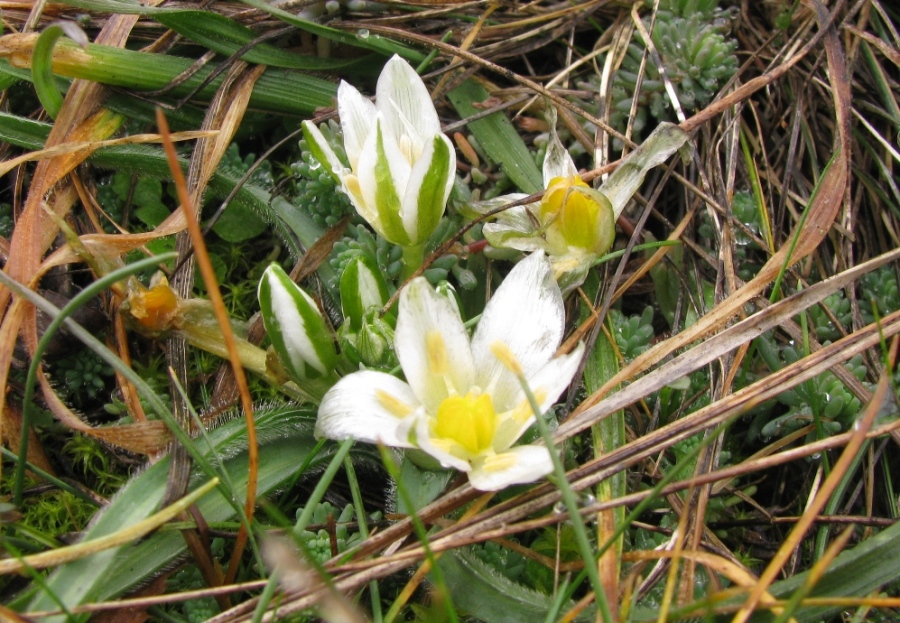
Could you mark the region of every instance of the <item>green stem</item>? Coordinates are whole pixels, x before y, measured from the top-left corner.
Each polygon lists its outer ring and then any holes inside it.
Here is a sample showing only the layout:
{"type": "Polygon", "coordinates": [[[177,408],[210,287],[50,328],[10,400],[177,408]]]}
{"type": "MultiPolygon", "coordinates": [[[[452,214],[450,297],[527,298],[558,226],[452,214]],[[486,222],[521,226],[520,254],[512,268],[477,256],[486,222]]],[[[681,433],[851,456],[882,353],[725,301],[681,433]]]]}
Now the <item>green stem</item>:
{"type": "Polygon", "coordinates": [[[400,277],[404,282],[408,279],[420,268],[424,261],[424,251],[425,253],[424,243],[418,245],[402,246],[402,253],[403,269],[400,277]]]}

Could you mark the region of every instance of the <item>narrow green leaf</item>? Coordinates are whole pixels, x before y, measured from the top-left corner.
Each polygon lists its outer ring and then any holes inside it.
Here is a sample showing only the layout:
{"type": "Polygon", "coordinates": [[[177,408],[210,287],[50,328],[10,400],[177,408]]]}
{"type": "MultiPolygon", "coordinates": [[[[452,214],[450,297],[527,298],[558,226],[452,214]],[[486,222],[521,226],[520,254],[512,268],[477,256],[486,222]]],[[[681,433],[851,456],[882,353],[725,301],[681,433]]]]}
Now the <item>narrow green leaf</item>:
{"type": "MultiPolygon", "coordinates": [[[[468,123],[468,126],[490,158],[500,164],[501,168],[518,187],[522,191],[529,194],[537,193],[543,189],[543,180],[542,175],[525,143],[505,114],[498,112],[468,123]]],[[[471,79],[466,81],[448,93],[448,98],[462,118],[482,113],[473,104],[488,99],[489,93],[480,85],[471,79]]]]}
{"type": "MultiPolygon", "coordinates": [[[[208,11],[184,10],[170,10],[155,12],[153,17],[162,24],[189,39],[228,57],[255,40],[259,35],[252,30],[220,14],[208,11]]],[[[312,71],[327,71],[347,68],[359,64],[361,58],[323,58],[298,54],[264,42],[256,44],[240,57],[247,62],[289,69],[312,71]]]]}
{"type": "MultiPolygon", "coordinates": [[[[58,43],[53,52],[53,69],[57,74],[71,78],[79,78],[128,89],[142,90],[159,90],[169,87],[173,80],[188,71],[194,63],[193,59],[169,55],[148,53],[89,43],[84,50],[78,50],[74,43],[64,40],[58,43]]],[[[331,106],[336,95],[336,86],[331,82],[292,70],[274,68],[267,71],[257,81],[250,99],[250,106],[275,113],[308,116],[319,108],[331,106]]],[[[178,98],[193,95],[198,99],[207,101],[212,98],[223,80],[222,76],[217,77],[204,87],[199,87],[214,70],[215,66],[203,66],[185,81],[169,90],[168,95],[178,98]]]]}
{"type": "Polygon", "coordinates": [[[87,38],[85,34],[76,24],[69,22],[51,24],[39,36],[33,50],[32,59],[32,73],[35,90],[41,103],[48,115],[55,119],[61,109],[64,97],[57,85],[53,75],[52,62],[54,46],[62,36],[67,35],[84,47],[87,43],[87,38]]]}

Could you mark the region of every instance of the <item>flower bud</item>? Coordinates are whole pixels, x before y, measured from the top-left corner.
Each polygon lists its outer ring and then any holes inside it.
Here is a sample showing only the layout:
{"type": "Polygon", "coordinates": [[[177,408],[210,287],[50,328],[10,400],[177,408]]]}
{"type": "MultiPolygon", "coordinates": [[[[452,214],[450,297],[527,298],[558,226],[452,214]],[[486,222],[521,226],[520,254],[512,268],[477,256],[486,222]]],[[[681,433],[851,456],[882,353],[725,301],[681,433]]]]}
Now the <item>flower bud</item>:
{"type": "Polygon", "coordinates": [[[337,357],[331,334],[314,300],[292,281],[280,266],[273,263],[265,271],[260,281],[258,295],[264,324],[274,349],[288,375],[296,382],[333,376],[337,357]]]}
{"type": "Polygon", "coordinates": [[[379,310],[389,301],[389,294],[386,282],[376,263],[369,256],[357,256],[348,263],[341,276],[340,283],[341,306],[343,315],[354,331],[359,331],[362,325],[364,317],[369,310],[374,308],[379,310]]]}

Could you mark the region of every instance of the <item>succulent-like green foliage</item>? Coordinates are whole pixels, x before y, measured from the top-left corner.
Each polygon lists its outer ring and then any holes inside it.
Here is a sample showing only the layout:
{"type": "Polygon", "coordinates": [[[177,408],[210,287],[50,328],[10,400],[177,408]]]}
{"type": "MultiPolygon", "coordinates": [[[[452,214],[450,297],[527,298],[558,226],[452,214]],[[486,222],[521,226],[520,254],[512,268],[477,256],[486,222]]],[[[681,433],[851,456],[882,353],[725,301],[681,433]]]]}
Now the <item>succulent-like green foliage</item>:
{"type": "Polygon", "coordinates": [[[617,346],[625,361],[629,362],[642,353],[646,351],[654,334],[653,325],[653,310],[652,306],[647,306],[641,315],[626,316],[615,309],[610,310],[610,317],[617,346]]]}
{"type": "Polygon", "coordinates": [[[843,336],[840,328],[836,327],[823,308],[827,308],[839,322],[844,330],[849,329],[852,318],[851,302],[845,297],[843,290],[838,290],[825,298],[821,305],[817,305],[809,309],[809,316],[811,323],[810,328],[814,330],[819,342],[833,342],[843,336]]]}
{"type": "Polygon", "coordinates": [[[402,266],[402,249],[375,235],[363,224],[348,227],[347,235],[336,243],[330,261],[337,275],[341,275],[351,260],[355,257],[362,255],[374,260],[388,283],[388,285],[399,277],[402,266]]]}
{"type": "MultiPolygon", "coordinates": [[[[707,0],[673,0],[667,3],[672,9],[659,11],[652,33],[652,39],[669,79],[675,88],[682,109],[687,113],[703,107],[736,71],[738,64],[734,51],[737,43],[725,35],[722,22],[708,6],[716,4],[707,0]],[[696,11],[688,10],[695,5],[701,8],[696,11]]],[[[613,106],[611,121],[615,127],[624,127],[634,99],[641,62],[645,46],[637,30],[612,86],[613,106]]],[[[637,134],[647,124],[647,114],[658,120],[673,119],[672,109],[659,68],[652,59],[648,60],[638,96],[639,104],[633,128],[637,134]]],[[[645,22],[649,29],[649,18],[645,22]]]]}
{"type": "MultiPolygon", "coordinates": [[[[764,408],[759,408],[751,428],[750,437],[758,435],[765,439],[780,437],[809,424],[818,424],[824,433],[833,434],[849,429],[862,406],[859,400],[831,372],[825,372],[778,395],[777,402],[788,410],[779,414],[764,408]]],[[[757,339],[755,343],[762,358],[773,372],[798,360],[801,355],[793,344],[786,344],[779,347],[770,336],[766,335],[757,339]]],[[[845,365],[858,380],[863,380],[866,370],[859,355],[848,361],[845,365]]]]}
{"type": "Polygon", "coordinates": [[[58,360],[54,367],[55,377],[60,384],[59,391],[76,406],[80,408],[84,407],[89,401],[93,401],[107,392],[107,384],[112,378],[114,373],[111,367],[92,351],[85,350],[72,353],[58,360]]]}
{"type": "MultiPolygon", "coordinates": [[[[355,210],[346,194],[341,191],[335,180],[313,155],[308,146],[306,140],[302,139],[299,144],[301,149],[301,158],[290,165],[290,170],[295,177],[296,195],[294,202],[309,214],[317,225],[324,228],[331,228],[347,215],[357,215],[355,210]]],[[[346,163],[346,158],[343,151],[340,128],[338,124],[333,121],[319,125],[320,129],[337,155],[346,163]]],[[[362,220],[357,216],[356,221],[362,220]]]]}
{"type": "Polygon", "coordinates": [[[885,266],[866,274],[859,281],[858,297],[863,318],[868,323],[874,322],[876,315],[876,310],[879,318],[900,309],[900,290],[895,269],[891,266],[885,266]]]}
{"type": "MultiPolygon", "coordinates": [[[[333,535],[323,527],[316,530],[305,529],[300,531],[295,531],[295,536],[303,541],[309,554],[319,563],[323,563],[333,557],[332,542],[336,545],[337,553],[345,551],[356,543],[361,538],[357,530],[349,530],[347,524],[354,520],[355,514],[352,504],[347,506],[340,512],[328,502],[318,503],[313,513],[311,526],[317,526],[328,525],[330,517],[335,522],[333,535]]],[[[303,507],[297,510],[298,519],[302,514],[303,507]]]]}

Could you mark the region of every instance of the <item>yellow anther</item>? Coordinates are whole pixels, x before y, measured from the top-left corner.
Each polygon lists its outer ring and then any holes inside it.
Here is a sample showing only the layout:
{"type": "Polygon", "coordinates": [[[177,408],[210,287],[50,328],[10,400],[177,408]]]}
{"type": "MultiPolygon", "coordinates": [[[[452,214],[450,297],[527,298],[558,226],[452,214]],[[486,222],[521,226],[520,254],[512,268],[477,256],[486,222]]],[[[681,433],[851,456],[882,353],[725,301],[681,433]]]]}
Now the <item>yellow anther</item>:
{"type": "Polygon", "coordinates": [[[470,393],[465,396],[451,396],[443,400],[439,406],[432,427],[432,434],[439,440],[449,440],[457,443],[467,452],[473,455],[481,453],[492,446],[497,426],[497,415],[494,409],[491,398],[488,394],[474,395],[470,393]]]}
{"type": "Polygon", "coordinates": [[[436,375],[445,375],[448,371],[448,361],[446,347],[443,337],[439,331],[434,330],[426,332],[426,349],[429,367],[431,372],[436,375]]]}
{"type": "Polygon", "coordinates": [[[403,418],[412,413],[415,409],[401,400],[381,389],[375,389],[375,396],[378,401],[385,409],[398,418],[403,418]]]}
{"type": "Polygon", "coordinates": [[[490,344],[490,348],[496,358],[510,371],[517,376],[522,376],[524,373],[522,368],[515,355],[509,347],[504,343],[498,340],[490,344]]]}
{"type": "Polygon", "coordinates": [[[484,471],[490,472],[505,471],[515,466],[517,462],[517,459],[515,455],[507,454],[503,454],[499,455],[492,455],[485,458],[483,466],[484,471]]]}

